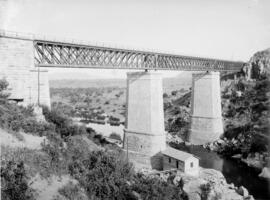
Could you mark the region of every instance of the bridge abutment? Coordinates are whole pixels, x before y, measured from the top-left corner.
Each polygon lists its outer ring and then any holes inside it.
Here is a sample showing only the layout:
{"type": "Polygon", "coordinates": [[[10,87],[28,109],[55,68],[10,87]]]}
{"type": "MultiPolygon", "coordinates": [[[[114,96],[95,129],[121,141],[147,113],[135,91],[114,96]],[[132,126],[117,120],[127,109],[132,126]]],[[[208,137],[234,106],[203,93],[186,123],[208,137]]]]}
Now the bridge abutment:
{"type": "Polygon", "coordinates": [[[123,147],[127,154],[128,159],[138,167],[142,167],[158,169],[162,169],[162,158],[160,154],[161,151],[165,150],[166,146],[166,138],[164,126],[163,96],[162,83],[162,77],[160,73],[152,72],[133,72],[127,74],[127,105],[126,122],[123,147]]]}
{"type": "Polygon", "coordinates": [[[223,125],[221,107],[220,79],[220,72],[207,72],[205,73],[193,74],[192,81],[192,98],[191,103],[192,107],[191,114],[191,125],[190,132],[188,140],[193,144],[199,145],[214,141],[218,139],[223,133],[223,125]]]}
{"type": "Polygon", "coordinates": [[[38,91],[38,76],[37,69],[34,64],[34,51],[33,40],[28,39],[14,38],[4,37],[0,37],[0,78],[4,78],[8,81],[9,85],[8,89],[10,94],[10,99],[21,101],[20,105],[21,104],[25,106],[30,105],[38,105],[38,93],[40,93],[40,103],[49,107],[50,107],[49,85],[48,78],[48,70],[40,70],[40,91],[38,91]]]}

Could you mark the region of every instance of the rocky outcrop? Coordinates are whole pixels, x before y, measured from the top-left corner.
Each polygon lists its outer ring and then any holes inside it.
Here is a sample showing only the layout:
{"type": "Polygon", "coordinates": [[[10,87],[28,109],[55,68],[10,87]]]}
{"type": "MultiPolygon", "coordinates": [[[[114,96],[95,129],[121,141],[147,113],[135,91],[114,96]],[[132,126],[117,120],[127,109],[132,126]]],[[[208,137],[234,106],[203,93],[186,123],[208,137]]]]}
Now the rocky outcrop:
{"type": "Polygon", "coordinates": [[[167,143],[172,143],[179,144],[184,142],[183,139],[182,139],[177,135],[172,135],[167,133],[166,135],[166,139],[167,143]]]}
{"type": "Polygon", "coordinates": [[[270,167],[265,167],[261,170],[263,171],[259,174],[259,177],[270,179],[270,167]]]}
{"type": "Polygon", "coordinates": [[[266,49],[266,50],[255,53],[253,57],[252,56],[248,63],[244,65],[243,70],[245,76],[247,80],[254,79],[261,79],[262,77],[269,76],[270,74],[270,48],[266,49]]]}
{"type": "Polygon", "coordinates": [[[147,176],[154,177],[158,177],[164,181],[171,181],[182,189],[186,195],[188,200],[213,200],[217,199],[222,200],[250,200],[254,199],[252,195],[250,195],[247,189],[242,186],[238,187],[234,186],[234,184],[228,184],[225,179],[222,173],[216,170],[212,169],[208,169],[200,168],[198,176],[191,176],[184,173],[176,170],[167,171],[159,172],[161,171],[145,170],[140,172],[147,176]]]}
{"type": "Polygon", "coordinates": [[[233,200],[254,199],[250,194],[249,196],[247,189],[242,186],[238,188],[232,184],[228,184],[225,179],[221,172],[213,169],[206,169],[200,168],[200,172],[198,177],[194,177],[179,173],[174,178],[180,180],[179,184],[182,186],[184,192],[186,192],[188,199],[193,200],[211,200],[216,199],[229,200],[233,200]]]}

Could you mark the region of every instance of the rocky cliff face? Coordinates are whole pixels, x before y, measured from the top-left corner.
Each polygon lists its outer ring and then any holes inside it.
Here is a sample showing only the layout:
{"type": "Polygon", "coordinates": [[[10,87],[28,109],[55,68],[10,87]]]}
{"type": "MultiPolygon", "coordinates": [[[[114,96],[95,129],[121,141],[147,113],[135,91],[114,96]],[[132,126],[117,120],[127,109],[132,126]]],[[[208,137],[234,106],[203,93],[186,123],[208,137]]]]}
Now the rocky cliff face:
{"type": "Polygon", "coordinates": [[[254,54],[249,61],[243,68],[243,71],[247,79],[257,79],[255,80],[262,79],[270,76],[270,48],[267,49],[263,51],[260,51],[254,54]]]}

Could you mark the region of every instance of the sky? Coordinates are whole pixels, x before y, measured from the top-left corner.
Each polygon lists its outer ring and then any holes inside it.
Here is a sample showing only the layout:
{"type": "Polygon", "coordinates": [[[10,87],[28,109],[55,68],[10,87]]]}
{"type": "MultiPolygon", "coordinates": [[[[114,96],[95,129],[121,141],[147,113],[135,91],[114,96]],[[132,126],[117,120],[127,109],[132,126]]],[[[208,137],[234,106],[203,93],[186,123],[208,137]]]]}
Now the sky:
{"type": "MultiPolygon", "coordinates": [[[[75,0],[0,0],[0,29],[21,32],[27,32],[60,38],[71,38],[89,41],[94,44],[117,47],[172,53],[176,54],[233,60],[247,61],[256,52],[270,47],[270,0],[75,0]]],[[[50,69],[50,77],[56,79],[65,77],[96,78],[121,78],[125,77],[126,70],[99,70],[89,69],[85,70],[79,69],[50,69]]],[[[172,76],[178,74],[175,72],[163,72],[165,76],[172,76]]]]}

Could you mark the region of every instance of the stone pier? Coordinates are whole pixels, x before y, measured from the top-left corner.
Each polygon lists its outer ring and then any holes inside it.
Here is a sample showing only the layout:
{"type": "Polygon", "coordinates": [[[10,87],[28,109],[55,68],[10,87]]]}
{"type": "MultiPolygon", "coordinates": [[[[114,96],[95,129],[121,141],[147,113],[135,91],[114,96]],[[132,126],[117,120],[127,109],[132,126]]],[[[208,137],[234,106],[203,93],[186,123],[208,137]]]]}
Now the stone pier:
{"type": "Polygon", "coordinates": [[[160,154],[161,151],[165,150],[166,146],[166,138],[164,126],[163,96],[162,83],[162,77],[160,73],[152,72],[133,72],[131,73],[127,73],[127,106],[126,121],[123,147],[128,159],[135,164],[136,167],[142,167],[158,169],[162,169],[162,158],[160,154]]]}
{"type": "Polygon", "coordinates": [[[191,104],[192,108],[191,113],[191,127],[189,137],[189,142],[199,145],[216,140],[223,134],[223,125],[221,107],[220,79],[220,72],[207,72],[205,73],[193,74],[192,81],[192,97],[191,104]]]}
{"type": "Polygon", "coordinates": [[[9,88],[10,98],[11,99],[18,101],[24,106],[31,105],[37,105],[38,101],[38,93],[40,94],[40,104],[50,107],[49,83],[48,80],[48,70],[40,70],[40,87],[38,92],[38,76],[37,69],[34,64],[34,57],[33,40],[29,39],[16,38],[0,37],[0,79],[4,78],[8,81],[9,85],[8,90],[9,88]]]}

